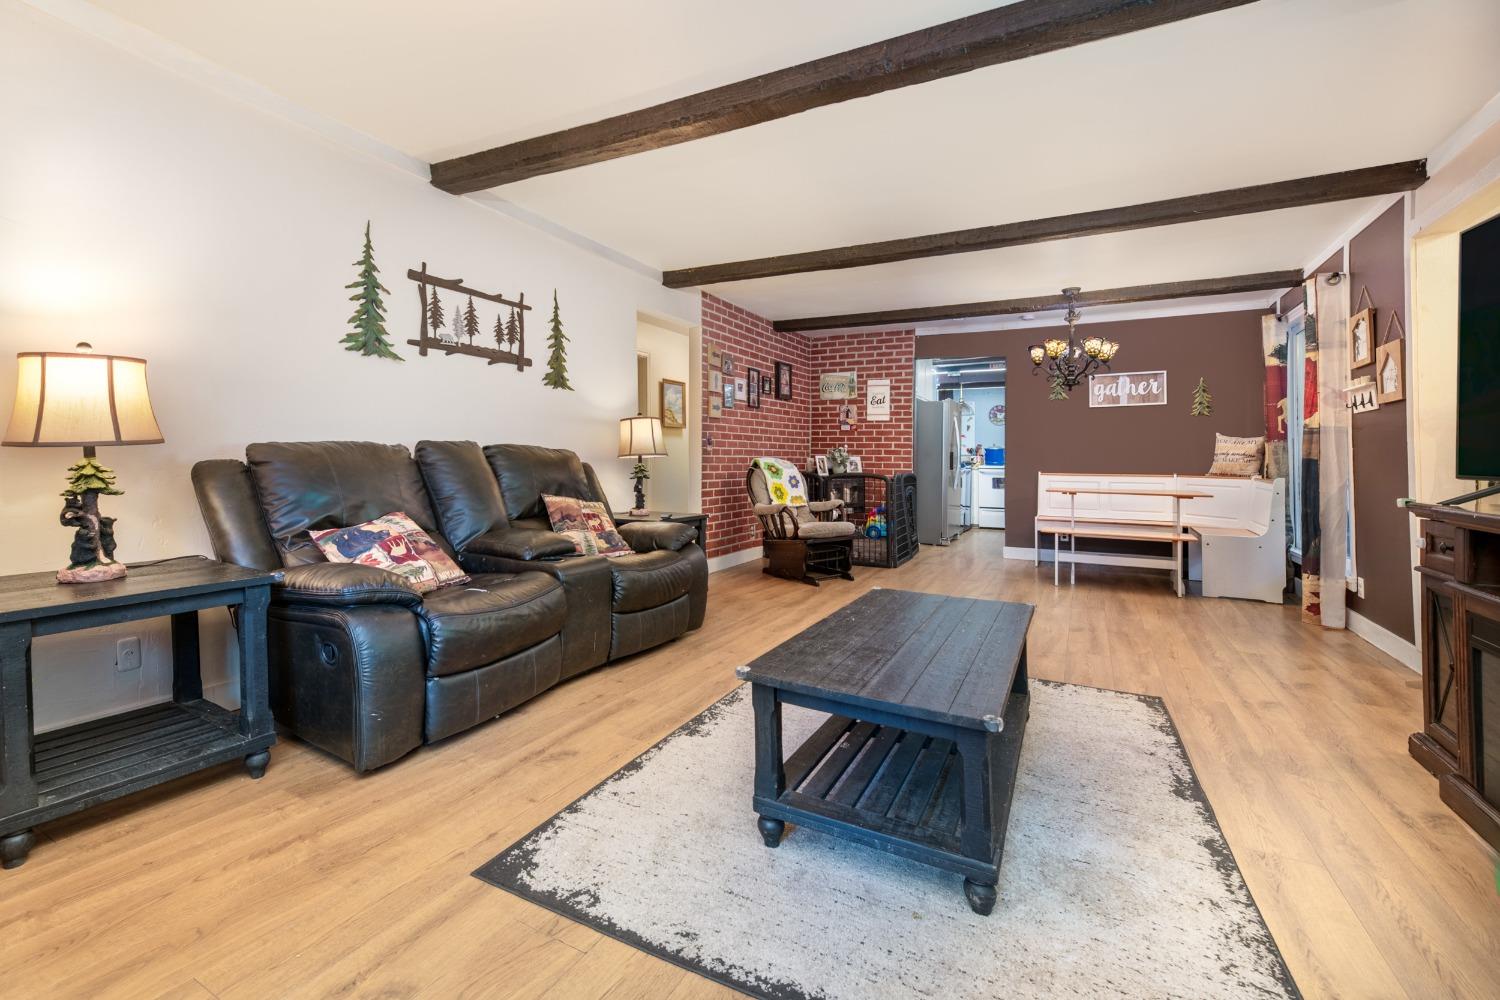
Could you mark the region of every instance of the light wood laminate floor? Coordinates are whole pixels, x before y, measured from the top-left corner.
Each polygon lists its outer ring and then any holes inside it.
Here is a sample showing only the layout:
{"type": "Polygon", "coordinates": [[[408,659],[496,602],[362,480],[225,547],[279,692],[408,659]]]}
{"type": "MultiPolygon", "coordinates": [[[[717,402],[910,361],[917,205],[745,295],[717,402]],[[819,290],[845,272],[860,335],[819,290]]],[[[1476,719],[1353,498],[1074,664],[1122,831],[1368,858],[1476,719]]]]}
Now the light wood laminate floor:
{"type": "Polygon", "coordinates": [[[239,998],[350,996],[652,998],[724,997],[731,992],[488,886],[468,873],[736,685],[732,669],[875,585],[1036,603],[1029,657],[1033,676],[1163,696],[1246,878],[1301,988],[1309,997],[1500,997],[1500,905],[1490,853],[1438,800],[1436,784],[1405,752],[1406,739],[1420,719],[1419,677],[1354,636],[1302,625],[1295,609],[1245,602],[1174,597],[1165,574],[1081,566],[1077,588],[1053,588],[1049,569],[1002,559],[999,532],[972,532],[947,549],[929,549],[899,570],[856,569],[856,583],[833,581],[815,589],[763,576],[754,563],[713,575],[707,626],[677,642],[576,679],[502,718],[365,777],[293,740],[277,745],[267,778],[253,783],[237,768],[222,768],[46,828],[28,864],[0,875],[0,991],[6,998],[80,996],[239,998]]]}

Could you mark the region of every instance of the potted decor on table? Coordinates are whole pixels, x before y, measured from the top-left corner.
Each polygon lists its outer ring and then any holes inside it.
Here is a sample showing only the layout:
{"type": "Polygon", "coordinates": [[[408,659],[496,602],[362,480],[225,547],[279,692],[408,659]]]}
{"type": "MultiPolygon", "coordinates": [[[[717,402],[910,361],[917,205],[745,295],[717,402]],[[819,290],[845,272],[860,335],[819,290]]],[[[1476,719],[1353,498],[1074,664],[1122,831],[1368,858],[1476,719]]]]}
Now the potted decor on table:
{"type": "Polygon", "coordinates": [[[831,473],[835,475],[843,474],[848,471],[849,454],[846,448],[842,446],[836,446],[830,450],[827,455],[831,473]]]}

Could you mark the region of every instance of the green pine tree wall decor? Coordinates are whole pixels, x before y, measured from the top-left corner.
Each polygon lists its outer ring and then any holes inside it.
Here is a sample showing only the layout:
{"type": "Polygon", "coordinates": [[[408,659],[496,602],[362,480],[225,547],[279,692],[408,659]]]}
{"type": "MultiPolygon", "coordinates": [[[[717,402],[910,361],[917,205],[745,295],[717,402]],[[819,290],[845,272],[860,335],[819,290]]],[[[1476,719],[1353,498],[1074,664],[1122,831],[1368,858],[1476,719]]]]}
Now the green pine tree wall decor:
{"type": "Polygon", "coordinates": [[[1068,396],[1066,389],[1060,376],[1052,376],[1049,380],[1050,390],[1048,400],[1066,400],[1068,396]]]}
{"type": "Polygon", "coordinates": [[[1205,378],[1201,377],[1192,393],[1192,402],[1190,415],[1197,416],[1210,416],[1212,412],[1212,397],[1207,389],[1205,378]]]}
{"type": "Polygon", "coordinates": [[[378,277],[379,270],[374,261],[370,225],[367,220],[362,254],[355,264],[358,269],[358,278],[344,287],[356,290],[349,298],[357,304],[348,321],[352,329],[341,341],[349,351],[356,351],[365,356],[382,357],[399,361],[404,360],[392,348],[385,326],[384,304],[381,293],[389,293],[378,277]]]}
{"type": "Polygon", "coordinates": [[[566,345],[567,338],[563,331],[558,302],[557,292],[554,288],[554,306],[551,317],[547,342],[550,352],[548,357],[546,371],[543,376],[544,384],[556,389],[572,390],[567,374],[566,365],[566,345]]]}

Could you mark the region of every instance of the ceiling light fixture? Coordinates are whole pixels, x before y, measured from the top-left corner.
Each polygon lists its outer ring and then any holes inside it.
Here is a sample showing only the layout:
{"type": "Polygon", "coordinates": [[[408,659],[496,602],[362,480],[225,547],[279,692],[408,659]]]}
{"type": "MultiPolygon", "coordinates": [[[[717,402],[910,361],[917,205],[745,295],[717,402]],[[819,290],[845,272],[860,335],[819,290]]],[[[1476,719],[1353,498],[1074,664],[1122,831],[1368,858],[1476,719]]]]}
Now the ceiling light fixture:
{"type": "Polygon", "coordinates": [[[1117,343],[1097,336],[1085,337],[1080,344],[1076,336],[1076,324],[1080,316],[1076,306],[1076,296],[1082,290],[1078,287],[1069,287],[1061,291],[1069,304],[1066,318],[1068,333],[1066,340],[1059,338],[1050,338],[1039,345],[1031,345],[1028,350],[1033,366],[1033,374],[1046,370],[1051,388],[1050,399],[1065,399],[1068,392],[1090,375],[1101,370],[1107,370],[1119,347],[1117,343]]]}

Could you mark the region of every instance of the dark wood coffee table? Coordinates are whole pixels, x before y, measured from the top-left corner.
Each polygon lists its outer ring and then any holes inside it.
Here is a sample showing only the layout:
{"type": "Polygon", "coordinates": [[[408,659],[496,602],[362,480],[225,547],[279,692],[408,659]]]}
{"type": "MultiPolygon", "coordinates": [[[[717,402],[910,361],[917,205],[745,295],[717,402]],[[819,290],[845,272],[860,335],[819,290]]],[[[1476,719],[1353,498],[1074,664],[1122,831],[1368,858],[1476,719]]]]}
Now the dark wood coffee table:
{"type": "Polygon", "coordinates": [[[964,891],[974,912],[987,915],[993,908],[1011,801],[1029,707],[1026,640],[1033,606],[877,588],[736,671],[751,683],[756,725],[755,809],[766,846],[777,847],[789,820],[964,875],[964,891]],[[830,713],[832,717],[787,758],[783,757],[781,707],[785,703],[830,713]]]}

